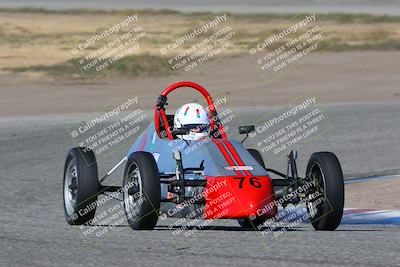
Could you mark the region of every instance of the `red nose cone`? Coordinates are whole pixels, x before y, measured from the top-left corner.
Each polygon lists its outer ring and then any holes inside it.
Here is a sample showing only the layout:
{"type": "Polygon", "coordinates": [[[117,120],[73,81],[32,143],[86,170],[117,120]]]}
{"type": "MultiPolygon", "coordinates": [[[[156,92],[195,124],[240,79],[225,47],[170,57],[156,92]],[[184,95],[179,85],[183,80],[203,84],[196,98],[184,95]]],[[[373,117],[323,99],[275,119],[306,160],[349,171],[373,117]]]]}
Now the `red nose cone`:
{"type": "Polygon", "coordinates": [[[277,208],[275,204],[275,199],[272,182],[269,176],[227,176],[225,177],[206,177],[207,180],[207,184],[203,194],[206,200],[206,205],[204,213],[204,218],[210,219],[246,218],[253,216],[268,218],[274,217],[277,213],[277,208]]]}

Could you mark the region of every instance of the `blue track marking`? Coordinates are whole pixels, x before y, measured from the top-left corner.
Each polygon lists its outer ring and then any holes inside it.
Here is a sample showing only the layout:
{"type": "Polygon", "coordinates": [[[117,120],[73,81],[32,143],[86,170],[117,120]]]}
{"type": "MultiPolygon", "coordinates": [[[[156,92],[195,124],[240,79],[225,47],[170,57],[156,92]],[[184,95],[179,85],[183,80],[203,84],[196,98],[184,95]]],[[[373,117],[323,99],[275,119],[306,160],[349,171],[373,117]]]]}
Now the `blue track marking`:
{"type": "MultiPolygon", "coordinates": [[[[345,208],[344,211],[341,223],[342,225],[363,224],[381,224],[396,225],[400,225],[400,211],[392,210],[377,210],[363,209],[345,208]]],[[[279,210],[280,217],[277,221],[288,223],[292,223],[297,221],[300,219],[302,223],[309,223],[309,219],[302,217],[308,213],[305,207],[295,207],[294,208],[282,209],[279,210]]]]}
{"type": "Polygon", "coordinates": [[[342,224],[391,224],[400,225],[400,211],[388,210],[374,210],[352,209],[345,209],[344,214],[342,220],[342,224]]]}

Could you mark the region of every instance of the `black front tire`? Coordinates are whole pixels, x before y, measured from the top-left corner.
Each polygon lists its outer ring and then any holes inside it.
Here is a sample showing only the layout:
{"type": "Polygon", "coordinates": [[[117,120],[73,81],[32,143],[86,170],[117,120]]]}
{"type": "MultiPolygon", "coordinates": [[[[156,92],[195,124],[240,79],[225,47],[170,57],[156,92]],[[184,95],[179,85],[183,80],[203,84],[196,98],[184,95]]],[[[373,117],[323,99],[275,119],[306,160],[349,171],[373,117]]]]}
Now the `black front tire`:
{"type": "Polygon", "coordinates": [[[338,159],[332,152],[319,152],[313,154],[308,162],[306,176],[316,183],[313,189],[313,195],[309,194],[307,204],[307,208],[309,212],[312,225],[317,230],[326,230],[331,231],[336,229],[340,224],[343,215],[344,199],[344,183],[342,170],[338,159]]]}
{"type": "Polygon", "coordinates": [[[156,226],[159,215],[161,191],[160,186],[160,181],[157,164],[152,154],[148,152],[139,151],[131,154],[128,159],[125,169],[123,181],[124,195],[123,193],[124,203],[124,209],[128,222],[132,229],[137,230],[151,230],[156,226]]]}
{"type": "Polygon", "coordinates": [[[87,224],[94,218],[96,209],[96,203],[99,190],[98,173],[96,159],[94,153],[90,150],[80,147],[75,147],[70,150],[67,156],[64,169],[63,188],[64,216],[68,224],[73,225],[78,225],[87,224]]]}

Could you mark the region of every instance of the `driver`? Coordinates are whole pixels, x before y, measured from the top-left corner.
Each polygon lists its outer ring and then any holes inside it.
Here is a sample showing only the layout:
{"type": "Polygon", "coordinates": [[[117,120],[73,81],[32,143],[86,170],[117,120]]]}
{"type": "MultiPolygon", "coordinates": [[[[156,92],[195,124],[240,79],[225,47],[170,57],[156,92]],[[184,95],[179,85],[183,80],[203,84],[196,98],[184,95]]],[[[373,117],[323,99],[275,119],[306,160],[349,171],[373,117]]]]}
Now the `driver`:
{"type": "Polygon", "coordinates": [[[174,128],[177,129],[182,128],[186,128],[190,131],[184,135],[177,135],[178,138],[186,140],[198,140],[209,136],[210,129],[210,120],[209,115],[205,108],[201,105],[196,103],[189,103],[181,106],[176,112],[174,118],[174,128]]]}

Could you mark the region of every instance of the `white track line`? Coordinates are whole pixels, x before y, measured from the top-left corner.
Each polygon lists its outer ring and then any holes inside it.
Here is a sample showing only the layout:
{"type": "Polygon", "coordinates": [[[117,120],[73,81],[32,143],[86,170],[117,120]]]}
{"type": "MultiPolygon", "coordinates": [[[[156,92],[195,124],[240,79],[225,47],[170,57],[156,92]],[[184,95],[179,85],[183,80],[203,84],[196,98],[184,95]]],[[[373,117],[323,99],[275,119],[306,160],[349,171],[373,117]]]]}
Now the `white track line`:
{"type": "Polygon", "coordinates": [[[347,184],[359,183],[368,182],[376,180],[380,180],[395,179],[400,178],[400,175],[388,175],[384,176],[374,176],[362,178],[353,178],[345,179],[344,183],[347,184]]]}

